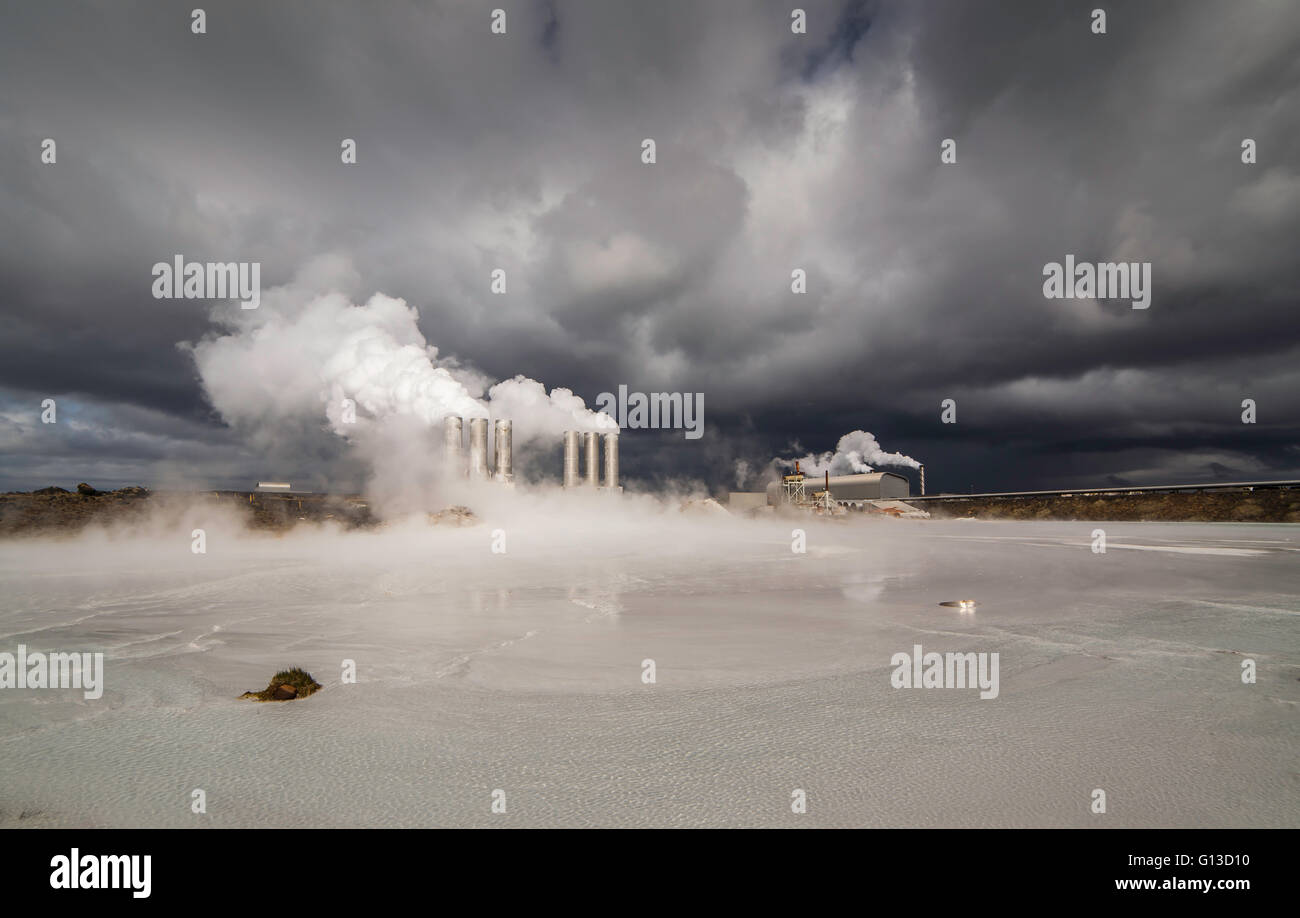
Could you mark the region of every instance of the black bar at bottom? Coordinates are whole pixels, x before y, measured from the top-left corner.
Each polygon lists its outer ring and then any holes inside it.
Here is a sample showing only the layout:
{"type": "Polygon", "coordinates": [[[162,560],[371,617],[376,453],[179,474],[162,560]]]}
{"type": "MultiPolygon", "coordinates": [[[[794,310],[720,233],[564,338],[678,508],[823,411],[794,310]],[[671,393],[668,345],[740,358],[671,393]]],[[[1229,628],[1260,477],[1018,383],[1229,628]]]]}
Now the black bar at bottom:
{"type": "Polygon", "coordinates": [[[857,903],[1027,905],[1071,907],[1077,903],[1202,904],[1229,909],[1262,896],[1281,902],[1295,889],[1295,871],[1283,869],[1296,836],[1289,830],[841,830],[766,832],[741,830],[535,831],[340,830],[281,829],[275,830],[7,830],[1,839],[10,902],[42,900],[143,904],[238,904],[256,909],[280,903],[333,909],[348,902],[421,901],[451,905],[450,895],[495,908],[515,901],[532,909],[566,904],[664,912],[694,911],[705,901],[735,905],[752,901],[773,909],[779,901],[803,902],[807,911],[824,912],[842,895],[857,903]],[[73,851],[80,867],[72,878],[73,851]]]}

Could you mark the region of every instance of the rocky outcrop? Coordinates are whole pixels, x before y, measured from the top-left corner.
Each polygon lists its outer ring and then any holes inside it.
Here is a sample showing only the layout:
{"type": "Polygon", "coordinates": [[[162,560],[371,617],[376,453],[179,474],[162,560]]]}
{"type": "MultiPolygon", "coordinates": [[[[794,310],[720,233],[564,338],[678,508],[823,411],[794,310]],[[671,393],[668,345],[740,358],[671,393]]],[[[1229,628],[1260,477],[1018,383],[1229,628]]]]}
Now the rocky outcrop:
{"type": "Polygon", "coordinates": [[[143,518],[149,504],[150,491],[139,487],[130,487],[108,492],[99,490],[82,481],[73,492],[57,486],[45,487],[29,493],[13,492],[0,494],[0,536],[18,534],[46,534],[75,531],[93,522],[129,522],[143,518]]]}
{"type": "Polygon", "coordinates": [[[684,501],[679,508],[682,513],[699,515],[724,516],[730,516],[729,511],[715,499],[710,498],[694,499],[684,501]]]}
{"type": "Polygon", "coordinates": [[[428,514],[428,521],[435,525],[466,526],[475,525],[478,521],[477,517],[468,507],[457,505],[437,512],[428,514]]]}
{"type": "Polygon", "coordinates": [[[1054,495],[1015,497],[962,497],[957,495],[916,503],[936,518],[960,518],[1026,520],[1150,521],[1255,522],[1300,522],[1300,489],[1276,489],[1259,488],[1252,490],[1229,490],[1204,492],[1144,493],[1100,495],[1054,495]]]}
{"type": "Polygon", "coordinates": [[[179,493],[155,493],[144,487],[130,486],[110,491],[101,491],[84,482],[74,492],[53,485],[30,492],[0,493],[0,536],[71,534],[90,524],[113,525],[142,523],[153,517],[166,523],[183,515],[184,509],[198,503],[226,507],[245,518],[250,529],[275,532],[287,531],[303,522],[337,524],[349,529],[375,527],[378,523],[363,500],[326,494],[294,495],[222,491],[179,493]]]}

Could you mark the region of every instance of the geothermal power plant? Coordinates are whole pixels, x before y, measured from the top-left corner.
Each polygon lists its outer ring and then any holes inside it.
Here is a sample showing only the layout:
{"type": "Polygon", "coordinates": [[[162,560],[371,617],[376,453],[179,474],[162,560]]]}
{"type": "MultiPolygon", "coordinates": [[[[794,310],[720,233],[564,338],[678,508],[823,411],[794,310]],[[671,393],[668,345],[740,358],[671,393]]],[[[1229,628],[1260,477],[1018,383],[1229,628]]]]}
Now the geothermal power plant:
{"type": "MultiPolygon", "coordinates": [[[[464,434],[465,419],[459,416],[448,416],[444,421],[444,461],[451,474],[481,481],[489,479],[506,484],[513,483],[512,424],[511,419],[496,419],[494,426],[493,451],[493,467],[488,469],[488,418],[469,418],[469,442],[466,454],[464,434]]],[[[610,491],[621,491],[619,484],[619,448],[617,431],[601,433],[569,430],[563,433],[563,483],[565,488],[585,487],[610,491]],[[603,484],[600,473],[601,440],[603,436],[604,471],[603,484]]]]}

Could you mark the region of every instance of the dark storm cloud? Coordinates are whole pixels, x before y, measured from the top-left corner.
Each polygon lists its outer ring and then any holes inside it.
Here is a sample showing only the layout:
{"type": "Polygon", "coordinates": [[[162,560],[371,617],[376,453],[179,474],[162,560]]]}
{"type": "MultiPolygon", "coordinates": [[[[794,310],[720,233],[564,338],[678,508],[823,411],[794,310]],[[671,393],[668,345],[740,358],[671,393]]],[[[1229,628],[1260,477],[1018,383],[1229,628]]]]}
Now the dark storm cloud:
{"type": "Polygon", "coordinates": [[[822,451],[855,427],[927,463],[931,487],[1028,487],[1087,481],[1299,477],[1300,359],[1300,129],[1300,9],[1288,2],[1107,4],[1107,35],[1089,31],[1091,3],[806,3],[808,35],[791,35],[789,3],[611,3],[588,1],[539,4],[210,4],[206,36],[191,35],[188,10],[155,3],[13,5],[0,14],[0,298],[0,370],[8,482],[44,483],[42,470],[148,480],[172,454],[192,475],[231,485],[270,467],[355,477],[355,464],[309,419],[278,442],[239,440],[209,411],[184,342],[212,330],[206,303],[152,299],[149,266],[178,252],[195,259],[261,261],[264,287],[283,283],[322,253],[349,259],[355,302],[379,290],[415,304],[429,342],[498,378],[523,373],[591,399],[624,383],[635,389],[706,392],[706,438],[627,437],[625,472],[655,480],[698,477],[730,487],[736,458],[758,467],[791,444],[822,451]],[[1042,265],[1071,253],[1081,261],[1151,261],[1152,306],[1042,298],[1042,265]],[[43,397],[70,398],[101,432],[38,429],[43,397]],[[489,272],[506,268],[510,294],[489,296],[489,272]],[[488,33],[491,6],[507,9],[508,35],[488,33]],[[359,163],[340,165],[339,141],[357,139],[359,163]],[[42,138],[58,140],[58,165],[38,162],[42,138]],[[939,424],[941,399],[957,399],[958,424],[939,424]],[[1259,424],[1240,424],[1242,398],[1259,402],[1259,424]],[[1241,164],[1241,138],[1258,141],[1259,163],[1241,164]],[[808,271],[808,293],[790,293],[792,269],[808,271]],[[942,139],[957,140],[957,163],[939,163],[942,139]],[[656,139],[658,163],[640,163],[642,139],[656,139]]]}

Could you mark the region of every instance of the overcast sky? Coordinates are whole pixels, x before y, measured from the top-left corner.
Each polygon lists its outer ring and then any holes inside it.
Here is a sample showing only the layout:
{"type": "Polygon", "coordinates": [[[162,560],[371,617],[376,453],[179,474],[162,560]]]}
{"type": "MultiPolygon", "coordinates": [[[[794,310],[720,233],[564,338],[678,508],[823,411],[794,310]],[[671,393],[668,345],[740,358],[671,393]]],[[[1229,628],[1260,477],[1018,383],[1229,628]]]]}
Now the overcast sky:
{"type": "Polygon", "coordinates": [[[930,491],[1300,477],[1300,5],[1293,0],[1214,2],[806,2],[807,34],[791,33],[791,2],[282,2],[206,4],[207,34],[193,35],[188,3],[6,3],[0,25],[0,487],[190,483],[237,487],[268,475],[340,487],[362,473],[342,442],[325,432],[271,450],[228,427],[206,399],[187,343],[218,332],[208,301],[153,299],[151,265],[172,259],[261,262],[263,288],[286,284],[322,255],[339,265],[355,303],[379,291],[415,306],[427,342],[494,379],[521,373],[593,400],[625,383],[631,390],[705,393],[704,437],[630,431],[623,441],[623,476],[653,481],[676,476],[734,488],[734,465],[828,449],[855,428],[925,463],[930,491]],[[1150,262],[1153,292],[1146,311],[1121,301],[1045,299],[1043,265],[1065,260],[1150,262]],[[488,292],[494,267],[507,270],[507,295],[488,292]],[[39,422],[44,398],[57,399],[58,424],[39,422]],[[357,164],[340,163],[342,138],[357,140],[357,164]],[[490,33],[492,8],[507,11],[506,35],[490,33]],[[794,268],[807,270],[807,294],[791,293],[794,268]],[[1093,34],[1092,7],[1107,10],[1106,34],[1093,34]],[[941,401],[956,401],[957,424],[941,423],[941,401]],[[41,163],[43,139],[57,141],[57,163],[41,163]],[[1258,423],[1242,424],[1244,398],[1256,400],[1258,423]],[[643,138],[656,140],[657,163],[641,162],[643,138]],[[940,162],[943,139],[956,140],[956,163],[940,162]],[[1257,142],[1257,162],[1242,163],[1242,139],[1257,142]]]}

